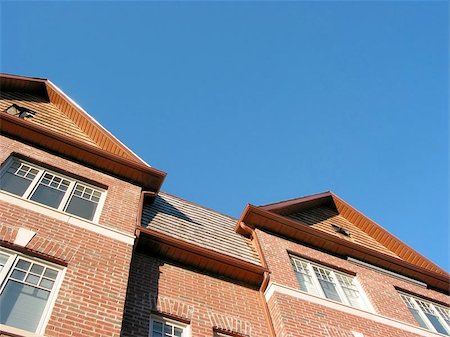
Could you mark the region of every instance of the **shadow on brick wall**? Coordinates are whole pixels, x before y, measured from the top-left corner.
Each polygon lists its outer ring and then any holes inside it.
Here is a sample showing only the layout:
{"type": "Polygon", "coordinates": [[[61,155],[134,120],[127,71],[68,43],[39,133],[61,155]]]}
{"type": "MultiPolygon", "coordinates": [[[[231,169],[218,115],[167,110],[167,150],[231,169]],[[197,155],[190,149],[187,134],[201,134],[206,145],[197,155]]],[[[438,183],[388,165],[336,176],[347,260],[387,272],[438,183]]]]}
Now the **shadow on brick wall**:
{"type": "Polygon", "coordinates": [[[155,309],[158,296],[158,286],[160,275],[160,266],[165,265],[162,261],[156,258],[149,258],[149,256],[141,253],[135,252],[131,262],[130,271],[125,302],[124,317],[122,324],[121,337],[148,337],[149,331],[150,316],[155,309]]]}

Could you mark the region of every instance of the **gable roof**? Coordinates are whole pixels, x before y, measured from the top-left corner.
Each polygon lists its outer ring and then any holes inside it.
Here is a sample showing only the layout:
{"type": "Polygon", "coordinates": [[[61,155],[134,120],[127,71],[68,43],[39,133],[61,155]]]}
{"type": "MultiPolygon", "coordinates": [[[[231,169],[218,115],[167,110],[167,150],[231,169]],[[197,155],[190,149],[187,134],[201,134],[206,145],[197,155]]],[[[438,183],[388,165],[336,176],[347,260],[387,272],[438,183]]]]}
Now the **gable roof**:
{"type": "MultiPolygon", "coordinates": [[[[360,212],[331,192],[322,193],[260,206],[248,205],[242,215],[240,221],[251,227],[263,228],[271,231],[338,255],[351,256],[356,258],[408,276],[422,280],[432,286],[448,291],[449,283],[449,274],[444,270],[420,254],[360,212]],[[350,232],[350,237],[337,232],[332,224],[350,232]]],[[[236,231],[242,234],[247,234],[237,223],[236,231]]]]}
{"type": "Polygon", "coordinates": [[[165,177],[165,173],[152,168],[115,137],[49,80],[45,79],[4,74],[0,74],[0,130],[2,134],[23,140],[84,163],[126,179],[143,186],[146,189],[158,191],[165,177]],[[33,111],[33,116],[25,119],[10,115],[5,111],[12,104],[33,111]]]}
{"type": "Polygon", "coordinates": [[[1,112],[13,103],[30,109],[37,114],[29,121],[63,134],[67,134],[75,138],[127,159],[136,161],[144,164],[145,162],[115,137],[91,116],[60,89],[48,79],[19,76],[7,74],[0,74],[0,94],[2,102],[0,106],[1,112]]]}

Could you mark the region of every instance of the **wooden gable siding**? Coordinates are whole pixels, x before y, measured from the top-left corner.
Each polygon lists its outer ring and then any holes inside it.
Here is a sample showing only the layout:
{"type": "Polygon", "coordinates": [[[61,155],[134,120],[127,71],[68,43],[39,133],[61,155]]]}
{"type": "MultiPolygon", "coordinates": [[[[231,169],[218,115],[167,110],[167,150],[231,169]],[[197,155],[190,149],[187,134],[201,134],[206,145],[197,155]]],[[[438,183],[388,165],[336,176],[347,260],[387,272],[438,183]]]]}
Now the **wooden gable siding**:
{"type": "Polygon", "coordinates": [[[328,233],[333,235],[358,244],[398,258],[398,256],[358,227],[358,219],[351,217],[354,222],[353,223],[348,219],[328,207],[322,206],[323,207],[318,207],[291,214],[288,217],[296,220],[311,227],[328,233]],[[333,229],[332,224],[344,228],[350,232],[351,236],[347,237],[338,233],[333,229]]]}
{"type": "Polygon", "coordinates": [[[28,118],[27,121],[50,129],[62,134],[70,136],[94,146],[98,146],[82,129],[67,116],[55,105],[40,97],[26,93],[20,92],[3,92],[2,90],[0,98],[0,111],[4,111],[13,104],[15,104],[29,109],[37,113],[32,118],[28,118]]]}
{"type": "Polygon", "coordinates": [[[410,263],[443,275],[448,275],[445,271],[421,255],[397,238],[377,224],[359,212],[339,198],[334,195],[332,196],[339,213],[348,220],[353,219],[353,223],[357,223],[359,228],[385,247],[389,250],[394,253],[400,258],[410,263]]]}
{"type": "Polygon", "coordinates": [[[90,117],[78,109],[53,88],[49,85],[47,85],[48,94],[51,101],[54,104],[67,116],[87,135],[101,148],[113,154],[132,160],[136,160],[135,155],[125,148],[115,139],[109,135],[92,121],[90,117]]]}

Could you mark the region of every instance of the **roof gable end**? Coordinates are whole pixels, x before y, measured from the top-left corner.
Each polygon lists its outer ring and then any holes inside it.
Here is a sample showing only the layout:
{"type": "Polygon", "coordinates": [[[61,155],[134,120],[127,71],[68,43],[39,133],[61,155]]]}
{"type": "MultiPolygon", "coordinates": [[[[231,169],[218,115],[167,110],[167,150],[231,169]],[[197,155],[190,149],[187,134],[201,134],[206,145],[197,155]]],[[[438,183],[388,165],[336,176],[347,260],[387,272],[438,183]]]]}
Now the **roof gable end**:
{"type": "Polygon", "coordinates": [[[67,133],[66,130],[76,139],[98,147],[106,151],[123,158],[145,164],[145,162],[115,137],[59,88],[49,80],[41,78],[26,77],[7,74],[0,74],[0,87],[2,94],[2,99],[7,99],[12,102],[17,102],[20,106],[20,101],[33,100],[30,109],[34,106],[56,116],[59,114],[65,115],[60,117],[65,128],[54,125],[49,125],[52,130],[67,133]],[[24,95],[25,99],[21,97],[16,97],[20,94],[24,95]],[[7,92],[14,93],[16,95],[8,95],[7,92]]]}
{"type": "MultiPolygon", "coordinates": [[[[363,233],[388,250],[384,251],[378,246],[373,247],[385,254],[391,252],[390,255],[394,255],[405,261],[417,266],[443,275],[448,276],[447,272],[423,256],[386,230],[381,226],[347,203],[332,192],[329,191],[322,193],[288,200],[266,205],[259,206],[260,209],[302,222],[307,214],[312,210],[320,208],[326,208],[336,212],[336,215],[345,220],[343,227],[350,226],[363,233]],[[304,217],[299,216],[306,213],[304,217]]],[[[318,228],[318,230],[323,230],[323,228],[318,228]]]]}

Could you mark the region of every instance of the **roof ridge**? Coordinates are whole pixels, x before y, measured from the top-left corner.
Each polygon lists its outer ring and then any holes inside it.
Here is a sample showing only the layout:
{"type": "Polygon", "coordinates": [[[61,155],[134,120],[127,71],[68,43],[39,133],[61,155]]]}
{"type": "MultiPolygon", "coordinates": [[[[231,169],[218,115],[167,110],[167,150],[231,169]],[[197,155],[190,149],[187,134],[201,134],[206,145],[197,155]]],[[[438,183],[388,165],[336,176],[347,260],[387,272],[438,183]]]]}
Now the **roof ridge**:
{"type": "Polygon", "coordinates": [[[305,195],[300,197],[296,197],[279,201],[271,203],[260,205],[256,206],[258,207],[262,207],[271,206],[287,202],[295,201],[297,200],[299,201],[303,199],[308,198],[317,197],[321,195],[327,195],[331,196],[334,194],[331,190],[327,190],[327,191],[305,195]]]}

